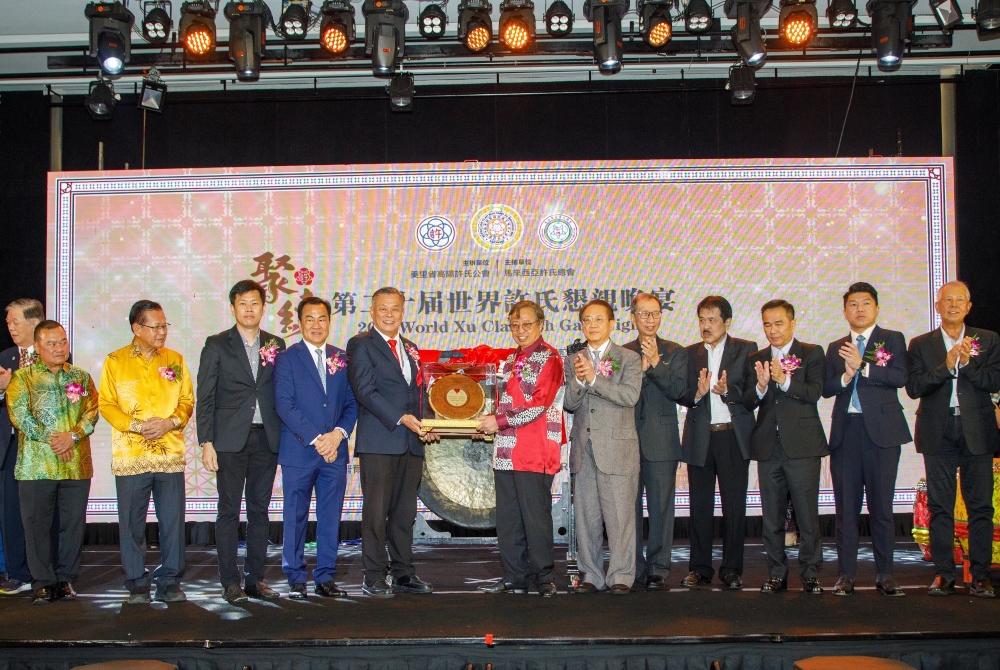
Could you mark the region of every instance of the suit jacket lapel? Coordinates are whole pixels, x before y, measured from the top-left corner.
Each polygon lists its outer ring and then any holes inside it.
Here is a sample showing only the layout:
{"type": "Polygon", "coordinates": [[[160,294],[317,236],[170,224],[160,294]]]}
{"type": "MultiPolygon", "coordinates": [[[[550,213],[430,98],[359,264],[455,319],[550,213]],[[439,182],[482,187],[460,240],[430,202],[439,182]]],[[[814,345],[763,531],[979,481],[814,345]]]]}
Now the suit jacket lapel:
{"type": "Polygon", "coordinates": [[[319,388],[321,393],[323,390],[323,386],[320,378],[316,360],[314,353],[314,347],[302,339],[299,344],[300,355],[312,370],[311,377],[319,388]]]}
{"type": "MultiPolygon", "coordinates": [[[[386,340],[379,331],[373,328],[370,331],[374,347],[394,365],[399,375],[403,377],[401,366],[399,360],[386,340]]],[[[397,333],[397,339],[402,340],[397,333]]]]}
{"type": "Polygon", "coordinates": [[[234,325],[230,333],[229,339],[235,356],[239,362],[240,367],[254,384],[255,382],[251,366],[247,355],[246,350],[242,336],[234,325]]]}
{"type": "Polygon", "coordinates": [[[934,362],[944,361],[947,357],[947,347],[944,340],[944,335],[940,327],[935,332],[935,337],[931,338],[935,354],[938,360],[934,362]]]}

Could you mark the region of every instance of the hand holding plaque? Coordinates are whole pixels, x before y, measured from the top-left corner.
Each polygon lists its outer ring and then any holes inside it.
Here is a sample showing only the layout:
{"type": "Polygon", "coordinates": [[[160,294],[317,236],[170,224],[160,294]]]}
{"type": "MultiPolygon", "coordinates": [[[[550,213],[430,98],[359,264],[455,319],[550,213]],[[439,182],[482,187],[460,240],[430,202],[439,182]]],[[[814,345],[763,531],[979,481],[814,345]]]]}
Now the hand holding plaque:
{"type": "MultiPolygon", "coordinates": [[[[423,377],[428,383],[425,395],[425,412],[421,424],[423,431],[433,431],[441,435],[482,436],[477,428],[485,415],[490,413],[495,405],[495,384],[496,372],[494,364],[473,365],[456,362],[443,363],[429,363],[422,366],[423,377]]],[[[484,439],[493,439],[488,436],[484,439]]]]}

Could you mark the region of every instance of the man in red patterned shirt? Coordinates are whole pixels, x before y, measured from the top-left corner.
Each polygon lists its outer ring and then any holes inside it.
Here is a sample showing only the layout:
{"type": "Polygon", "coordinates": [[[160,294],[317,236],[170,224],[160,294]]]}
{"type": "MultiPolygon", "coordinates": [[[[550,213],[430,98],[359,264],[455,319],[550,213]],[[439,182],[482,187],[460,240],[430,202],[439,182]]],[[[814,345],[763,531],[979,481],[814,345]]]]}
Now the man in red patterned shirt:
{"type": "Polygon", "coordinates": [[[493,465],[495,480],[497,510],[496,515],[498,543],[505,575],[495,583],[482,589],[489,593],[527,593],[529,580],[536,580],[541,597],[555,596],[553,533],[551,510],[551,490],[554,474],[560,470],[560,450],[562,437],[563,364],[559,352],[543,340],[544,312],[536,302],[520,301],[508,313],[509,328],[518,348],[502,364],[499,381],[502,391],[496,413],[484,417],[477,430],[485,434],[496,434],[493,465]]]}

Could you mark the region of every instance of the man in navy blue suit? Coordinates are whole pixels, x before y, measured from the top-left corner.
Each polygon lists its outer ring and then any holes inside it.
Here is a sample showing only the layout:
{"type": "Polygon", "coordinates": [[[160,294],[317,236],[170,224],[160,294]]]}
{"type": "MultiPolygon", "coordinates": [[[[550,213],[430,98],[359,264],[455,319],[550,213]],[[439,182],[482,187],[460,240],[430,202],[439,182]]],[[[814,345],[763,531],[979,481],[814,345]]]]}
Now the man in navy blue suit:
{"type": "Polygon", "coordinates": [[[277,355],[273,372],[275,408],[282,422],[278,462],[281,466],[284,503],[284,537],[282,566],[290,585],[289,598],[306,599],[307,570],[304,549],[311,497],[315,488],[317,525],[317,565],[313,572],[316,594],[325,597],[342,597],[347,594],[334,583],[339,536],[339,527],[346,485],[346,466],[348,458],[348,439],[357,419],[357,404],[347,379],[345,351],[326,343],[329,334],[331,309],[330,302],[314,296],[303,299],[298,306],[298,320],[303,339],[277,355]]]}
{"type": "Polygon", "coordinates": [[[912,439],[898,396],[898,389],[905,386],[908,376],[906,345],[903,333],[882,328],[875,324],[879,313],[877,290],[868,283],[859,282],[851,285],[843,297],[844,315],[850,326],[850,334],[831,343],[827,349],[823,396],[836,398],[833,410],[830,440],[831,467],[836,507],[835,534],[838,554],[839,576],[833,595],[845,596],[853,594],[857,556],[860,515],[863,497],[867,496],[874,556],[877,573],[876,590],[885,596],[901,596],[905,593],[892,581],[894,540],[893,499],[901,446],[912,439]]]}

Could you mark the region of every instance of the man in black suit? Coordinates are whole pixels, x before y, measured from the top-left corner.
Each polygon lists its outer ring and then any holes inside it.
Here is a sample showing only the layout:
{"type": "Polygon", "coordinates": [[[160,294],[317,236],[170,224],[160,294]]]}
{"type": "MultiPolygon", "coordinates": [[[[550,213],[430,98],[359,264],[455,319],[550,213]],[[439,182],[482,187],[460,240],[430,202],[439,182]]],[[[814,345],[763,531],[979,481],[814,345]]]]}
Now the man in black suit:
{"type": "Polygon", "coordinates": [[[757,350],[755,343],[727,336],[733,314],[731,304],[723,296],[708,296],[698,304],[697,311],[702,341],[687,347],[688,356],[687,389],[680,402],[688,407],[681,446],[684,461],[687,465],[690,501],[690,573],[682,582],[683,586],[693,587],[709,585],[713,576],[712,557],[716,479],[719,487],[723,521],[723,555],[719,576],[726,588],[736,590],[743,588],[742,576],[749,463],[749,438],[754,426],[754,415],[742,405],[743,386],[748,357],[757,350]]]}
{"type": "Polygon", "coordinates": [[[907,395],[919,401],[915,429],[915,449],[924,456],[928,494],[931,552],[936,575],[927,592],[934,596],[952,594],[955,589],[955,568],[953,551],[954,523],[953,513],[956,495],[956,471],[960,471],[962,494],[968,513],[969,554],[973,583],[969,585],[970,596],[993,598],[994,592],[989,575],[992,552],[993,526],[993,482],[992,459],[1000,444],[990,393],[1000,391],[1000,338],[995,332],[966,326],[965,319],[972,305],[968,287],[962,282],[952,280],[938,290],[935,306],[941,321],[941,327],[912,339],[909,348],[909,375],[906,385],[907,395]]]}
{"type": "Polygon", "coordinates": [[[433,435],[423,436],[419,419],[421,386],[419,353],[415,344],[399,334],[404,315],[404,294],[395,287],[383,287],[373,293],[371,312],[373,325],[368,332],[351,337],[347,345],[347,372],[358,406],[355,453],[359,456],[361,486],[363,495],[362,522],[363,593],[371,597],[390,598],[397,592],[425,594],[432,593],[432,586],[417,577],[412,562],[413,525],[416,517],[416,499],[424,462],[423,439],[436,439],[433,435]]]}
{"type": "Polygon", "coordinates": [[[821,458],[828,454],[828,443],[819,416],[817,404],[823,389],[824,355],[822,346],[799,342],[793,335],[796,324],[794,307],[785,300],[773,300],[764,304],[761,310],[763,330],[771,346],[750,356],[744,379],[743,401],[747,410],[759,409],[750,440],[750,457],[757,461],[762,510],[763,541],[768,557],[770,577],[761,588],[762,594],[787,590],[788,568],[784,544],[787,501],[790,493],[800,533],[799,566],[804,592],[816,595],[824,592],[817,577],[823,560],[818,514],[818,498],[821,458]]]}
{"type": "Polygon", "coordinates": [[[662,305],[658,297],[648,293],[640,293],[633,298],[630,309],[633,323],[638,333],[637,339],[623,346],[641,355],[643,373],[641,394],[634,410],[640,449],[640,474],[636,505],[636,568],[633,589],[659,590],[665,588],[670,573],[675,514],[675,488],[677,467],[681,455],[676,403],[683,396],[687,382],[687,352],[677,343],[659,338],[657,334],[661,321],[662,305]],[[643,555],[643,493],[645,489],[649,531],[646,553],[643,555]]]}
{"type": "Polygon", "coordinates": [[[850,326],[850,334],[831,343],[827,349],[823,397],[835,397],[830,438],[830,463],[836,506],[836,535],[839,575],[833,594],[844,597],[853,593],[862,500],[866,495],[877,575],[876,590],[887,597],[905,595],[892,579],[894,542],[893,499],[901,445],[912,440],[897,391],[906,384],[908,369],[905,340],[902,333],[881,328],[876,323],[879,311],[877,290],[868,283],[860,282],[851,285],[843,297],[844,315],[850,326]]]}
{"type": "Polygon", "coordinates": [[[272,373],[276,354],[285,348],[284,340],[260,329],[266,298],[263,288],[253,280],[241,280],[229,292],[230,308],[236,322],[233,328],[207,338],[200,358],[197,392],[197,425],[199,441],[203,449],[202,460],[206,471],[217,473],[218,507],[216,526],[216,539],[220,578],[224,597],[230,603],[246,602],[248,596],[271,601],[280,595],[264,583],[264,571],[269,535],[269,505],[276,473],[281,424],[274,407],[272,373]],[[244,487],[246,492],[247,524],[246,535],[245,588],[237,564],[238,534],[244,487]]]}

